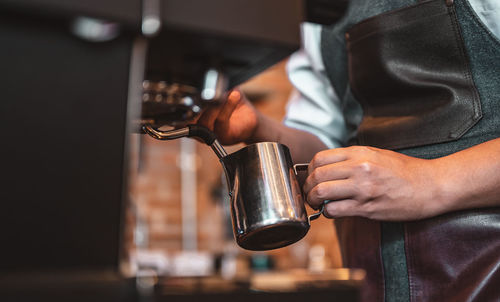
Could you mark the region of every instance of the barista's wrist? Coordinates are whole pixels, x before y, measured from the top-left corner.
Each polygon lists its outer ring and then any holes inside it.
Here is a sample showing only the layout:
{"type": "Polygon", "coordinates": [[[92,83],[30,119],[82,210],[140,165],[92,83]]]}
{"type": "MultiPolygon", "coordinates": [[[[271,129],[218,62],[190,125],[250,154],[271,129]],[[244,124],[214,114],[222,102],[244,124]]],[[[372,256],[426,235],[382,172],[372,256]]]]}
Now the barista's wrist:
{"type": "Polygon", "coordinates": [[[499,206],[498,197],[498,183],[499,175],[496,168],[498,165],[495,161],[487,160],[493,156],[489,152],[488,147],[494,144],[491,141],[450,155],[432,160],[434,168],[433,177],[435,184],[436,200],[439,206],[438,210],[440,214],[462,210],[495,206],[499,206]]]}
{"type": "Polygon", "coordinates": [[[427,218],[437,216],[452,211],[453,203],[453,196],[450,192],[449,183],[446,178],[447,170],[443,162],[439,159],[430,159],[420,163],[426,163],[415,169],[420,175],[420,185],[418,190],[421,202],[423,203],[422,214],[422,218],[427,218]]]}

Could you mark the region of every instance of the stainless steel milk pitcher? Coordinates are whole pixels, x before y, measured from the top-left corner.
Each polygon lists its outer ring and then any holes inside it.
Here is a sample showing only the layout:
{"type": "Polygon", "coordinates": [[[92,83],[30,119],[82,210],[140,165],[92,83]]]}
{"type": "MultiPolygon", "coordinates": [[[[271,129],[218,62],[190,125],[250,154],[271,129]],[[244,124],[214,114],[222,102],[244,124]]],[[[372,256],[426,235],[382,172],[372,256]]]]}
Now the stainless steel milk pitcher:
{"type": "Polygon", "coordinates": [[[311,221],[319,217],[323,213],[323,208],[315,214],[308,216],[305,208],[303,194],[297,179],[297,171],[302,170],[307,170],[307,164],[293,165],[289,149],[284,145],[274,142],[265,142],[249,145],[229,155],[225,151],[208,129],[195,125],[191,125],[185,128],[168,131],[160,131],[147,126],[143,128],[145,132],[158,139],[171,139],[186,136],[196,136],[202,138],[215,152],[219,158],[224,168],[229,189],[234,236],[239,246],[249,250],[267,250],[283,247],[298,241],[305,236],[309,229],[311,221]]]}
{"type": "MultiPolygon", "coordinates": [[[[303,195],[296,177],[297,172],[293,165],[289,150],[285,145],[273,142],[264,142],[247,146],[221,159],[226,173],[231,203],[231,211],[234,235],[238,244],[245,249],[254,250],[267,250],[282,247],[293,243],[303,238],[309,229],[310,221],[305,208],[303,195]]],[[[307,167],[306,164],[299,167],[307,167]]],[[[315,214],[312,218],[318,217],[315,214]]]]}

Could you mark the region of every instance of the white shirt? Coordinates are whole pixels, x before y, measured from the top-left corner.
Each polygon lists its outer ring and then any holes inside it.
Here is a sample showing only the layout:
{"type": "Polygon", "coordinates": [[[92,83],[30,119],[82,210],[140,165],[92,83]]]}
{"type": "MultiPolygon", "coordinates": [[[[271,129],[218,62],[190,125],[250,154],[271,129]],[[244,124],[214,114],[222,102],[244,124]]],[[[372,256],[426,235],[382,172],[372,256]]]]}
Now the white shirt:
{"type": "MultiPolygon", "coordinates": [[[[344,146],[348,139],[354,135],[353,131],[349,132],[345,125],[345,120],[359,124],[362,118],[362,111],[352,112],[350,116],[346,116],[342,113],[340,99],[328,79],[320,50],[321,40],[321,25],[309,23],[303,23],[302,29],[303,44],[301,50],[292,55],[287,65],[289,79],[295,89],[287,105],[287,111],[284,121],[285,125],[315,134],[328,148],[334,148],[344,146]]],[[[484,25],[496,37],[500,40],[500,0],[467,0],[484,25]]]]}

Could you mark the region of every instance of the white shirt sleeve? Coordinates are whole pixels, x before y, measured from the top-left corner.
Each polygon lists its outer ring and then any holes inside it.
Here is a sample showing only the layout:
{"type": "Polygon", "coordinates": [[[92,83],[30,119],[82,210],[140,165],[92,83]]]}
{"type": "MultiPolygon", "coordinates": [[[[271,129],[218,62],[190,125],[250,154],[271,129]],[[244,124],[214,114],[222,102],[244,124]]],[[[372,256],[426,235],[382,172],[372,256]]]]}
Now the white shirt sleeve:
{"type": "Polygon", "coordinates": [[[323,62],[320,48],[321,26],[317,24],[307,23],[302,24],[302,32],[303,44],[301,50],[291,56],[287,66],[287,70],[290,81],[295,89],[287,105],[287,112],[284,120],[284,124],[290,127],[309,132],[317,136],[327,147],[332,148],[344,146],[349,136],[346,129],[344,117],[341,108],[341,102],[328,79],[323,62]]]}
{"type": "Polygon", "coordinates": [[[475,12],[483,23],[497,39],[500,39],[500,0],[469,0],[469,3],[475,12]]]}

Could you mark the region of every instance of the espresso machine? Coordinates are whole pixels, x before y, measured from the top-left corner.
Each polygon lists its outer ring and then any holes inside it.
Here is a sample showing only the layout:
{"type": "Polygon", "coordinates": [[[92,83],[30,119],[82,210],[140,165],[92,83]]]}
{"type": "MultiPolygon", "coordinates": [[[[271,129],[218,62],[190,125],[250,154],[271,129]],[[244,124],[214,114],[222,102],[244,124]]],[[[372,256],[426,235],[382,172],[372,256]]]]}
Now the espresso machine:
{"type": "Polygon", "coordinates": [[[125,270],[127,258],[124,249],[126,222],[128,152],[130,134],[139,132],[143,124],[156,126],[178,125],[196,116],[207,106],[219,101],[222,94],[288,56],[300,47],[300,22],[307,21],[327,24],[336,20],[341,13],[346,1],[300,0],[0,0],[0,194],[1,198],[0,223],[0,301],[134,301],[138,299],[136,278],[125,270]]]}

